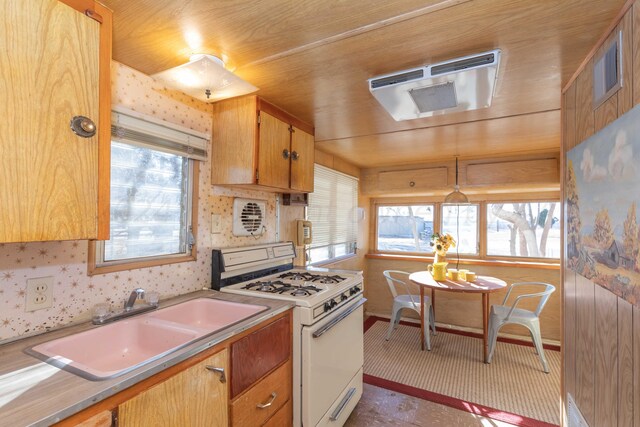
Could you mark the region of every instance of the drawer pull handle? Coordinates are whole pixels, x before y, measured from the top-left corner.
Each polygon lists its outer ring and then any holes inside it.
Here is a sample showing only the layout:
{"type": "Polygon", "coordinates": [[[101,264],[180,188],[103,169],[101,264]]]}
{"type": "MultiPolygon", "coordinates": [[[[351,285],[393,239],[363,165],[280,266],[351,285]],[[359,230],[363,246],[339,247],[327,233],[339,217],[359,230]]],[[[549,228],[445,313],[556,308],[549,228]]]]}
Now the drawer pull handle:
{"type": "Polygon", "coordinates": [[[206,369],[213,372],[218,373],[220,376],[220,382],[222,383],[226,383],[226,380],[225,369],[209,365],[206,365],[206,369]]]}
{"type": "Polygon", "coordinates": [[[273,403],[277,397],[277,393],[276,392],[272,392],[269,401],[265,403],[257,404],[257,408],[262,409],[264,409],[270,407],[273,403]]]}
{"type": "Polygon", "coordinates": [[[342,400],[336,409],[332,414],[330,417],[330,421],[337,421],[340,416],[342,412],[349,402],[353,397],[356,392],[356,388],[350,388],[348,392],[342,400]]]}

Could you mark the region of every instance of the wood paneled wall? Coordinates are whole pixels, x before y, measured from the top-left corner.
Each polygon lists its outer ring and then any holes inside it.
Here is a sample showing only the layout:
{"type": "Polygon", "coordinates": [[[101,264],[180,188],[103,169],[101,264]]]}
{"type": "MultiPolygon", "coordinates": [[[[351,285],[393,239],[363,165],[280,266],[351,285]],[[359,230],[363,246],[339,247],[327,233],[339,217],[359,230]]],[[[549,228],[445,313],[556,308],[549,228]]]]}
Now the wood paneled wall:
{"type": "MultiPolygon", "coordinates": [[[[563,338],[564,360],[563,399],[570,393],[587,421],[591,426],[623,426],[640,427],[640,307],[634,306],[605,289],[564,267],[564,317],[563,338]]],[[[586,60],[584,67],[563,93],[563,124],[562,161],[566,162],[566,152],[615,120],[640,102],[640,0],[627,4],[604,41],[594,49],[593,55],[586,60]],[[593,80],[593,56],[597,56],[621,29],[623,33],[623,87],[594,111],[592,100],[593,80]]]]}
{"type": "MultiPolygon", "coordinates": [[[[489,275],[499,277],[508,283],[538,281],[554,284],[560,290],[552,295],[541,315],[541,332],[544,339],[560,342],[561,335],[561,311],[560,272],[556,269],[547,269],[469,265],[461,265],[460,268],[467,268],[481,275],[489,275]]],[[[367,259],[367,268],[365,272],[365,296],[368,300],[366,308],[368,313],[390,316],[393,302],[393,298],[383,275],[384,270],[399,270],[409,272],[425,270],[426,266],[425,262],[406,260],[367,259]]],[[[436,321],[443,324],[460,327],[477,329],[481,332],[482,326],[481,295],[440,292],[436,292],[436,321]]],[[[519,326],[505,326],[501,332],[517,335],[529,340],[529,334],[527,330],[519,326]]],[[[506,290],[490,294],[490,304],[500,304],[506,294],[506,290]]],[[[533,310],[536,301],[522,301],[522,307],[533,310]]],[[[403,316],[418,318],[417,313],[415,317],[409,310],[404,310],[403,316]]],[[[412,293],[418,294],[419,290],[416,285],[410,285],[412,293]]]]}

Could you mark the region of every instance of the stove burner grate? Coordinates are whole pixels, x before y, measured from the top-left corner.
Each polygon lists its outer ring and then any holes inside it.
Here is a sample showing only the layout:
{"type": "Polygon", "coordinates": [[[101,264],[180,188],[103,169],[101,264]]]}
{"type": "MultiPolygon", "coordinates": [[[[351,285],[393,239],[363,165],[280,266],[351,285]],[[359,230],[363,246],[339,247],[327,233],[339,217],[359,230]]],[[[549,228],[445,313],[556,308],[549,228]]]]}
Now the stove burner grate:
{"type": "Polygon", "coordinates": [[[332,275],[334,276],[319,276],[312,279],[310,280],[313,282],[324,284],[331,284],[338,283],[346,279],[342,277],[337,275],[332,275]]]}

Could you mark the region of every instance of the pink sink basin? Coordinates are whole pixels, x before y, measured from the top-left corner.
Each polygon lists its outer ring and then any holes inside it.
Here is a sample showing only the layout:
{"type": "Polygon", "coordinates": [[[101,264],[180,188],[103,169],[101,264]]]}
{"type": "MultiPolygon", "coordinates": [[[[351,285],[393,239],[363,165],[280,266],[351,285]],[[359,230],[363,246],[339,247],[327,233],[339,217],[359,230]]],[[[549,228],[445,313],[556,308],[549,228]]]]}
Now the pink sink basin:
{"type": "Polygon", "coordinates": [[[193,327],[211,332],[228,326],[243,320],[269,308],[264,306],[230,302],[228,301],[205,298],[199,298],[147,314],[146,317],[179,323],[185,326],[193,327]]]}
{"type": "Polygon", "coordinates": [[[48,357],[47,361],[55,366],[68,369],[90,379],[103,379],[123,373],[136,367],[143,362],[147,362],[162,356],[175,349],[197,338],[202,333],[173,325],[166,325],[143,316],[135,319],[127,319],[48,342],[33,347],[32,351],[48,357]]]}
{"type": "Polygon", "coordinates": [[[75,373],[87,379],[100,380],[120,375],[151,361],[161,357],[198,339],[241,321],[268,309],[266,306],[253,305],[206,298],[200,298],[155,311],[139,315],[134,318],[119,320],[109,324],[34,346],[26,352],[55,366],[75,373]]]}

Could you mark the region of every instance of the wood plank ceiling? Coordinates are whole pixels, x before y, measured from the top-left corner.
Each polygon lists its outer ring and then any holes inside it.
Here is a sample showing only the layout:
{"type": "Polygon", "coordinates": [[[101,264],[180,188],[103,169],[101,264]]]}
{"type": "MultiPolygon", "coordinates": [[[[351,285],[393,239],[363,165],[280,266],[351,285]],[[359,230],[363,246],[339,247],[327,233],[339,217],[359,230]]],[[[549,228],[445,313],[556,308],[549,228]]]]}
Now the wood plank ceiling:
{"type": "Polygon", "coordinates": [[[315,126],[317,148],[365,168],[446,160],[457,154],[463,159],[560,152],[560,90],[623,5],[625,0],[388,0],[384,1],[340,0],[335,1],[251,0],[104,0],[114,12],[114,59],[149,75],[186,62],[192,52],[210,53],[225,57],[240,76],[260,88],[259,95],[315,126]],[[407,121],[395,122],[368,92],[367,79],[375,76],[489,50],[500,47],[503,55],[493,102],[491,108],[407,121]]]}

